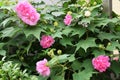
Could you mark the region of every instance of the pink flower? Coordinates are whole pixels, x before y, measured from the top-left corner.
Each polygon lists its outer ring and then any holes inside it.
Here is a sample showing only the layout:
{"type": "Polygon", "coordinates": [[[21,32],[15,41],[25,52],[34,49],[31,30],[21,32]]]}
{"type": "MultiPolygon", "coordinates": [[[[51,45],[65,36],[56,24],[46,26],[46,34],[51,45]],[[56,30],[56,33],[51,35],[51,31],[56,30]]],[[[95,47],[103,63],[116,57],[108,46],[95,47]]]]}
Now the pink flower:
{"type": "Polygon", "coordinates": [[[40,41],[40,45],[44,48],[48,48],[55,42],[53,38],[51,36],[43,35],[40,41]]]}
{"type": "Polygon", "coordinates": [[[113,60],[118,61],[119,61],[119,56],[117,56],[113,58],[113,60]]]}
{"type": "Polygon", "coordinates": [[[36,64],[36,71],[41,75],[44,77],[51,75],[50,74],[50,69],[47,65],[47,60],[45,58],[44,60],[38,61],[36,64]]]}
{"type": "Polygon", "coordinates": [[[105,72],[107,68],[111,67],[110,66],[110,64],[109,60],[110,60],[108,56],[102,55],[99,56],[95,58],[93,58],[92,62],[94,69],[98,70],[100,72],[105,72]]]}
{"type": "Polygon", "coordinates": [[[15,10],[18,16],[21,20],[27,24],[32,26],[37,24],[37,23],[40,18],[40,14],[39,13],[38,14],[36,10],[29,2],[25,1],[22,1],[20,2],[16,5],[15,10]]]}
{"type": "Polygon", "coordinates": [[[64,22],[65,25],[70,25],[72,21],[72,16],[69,14],[68,13],[65,17],[64,22]]]}

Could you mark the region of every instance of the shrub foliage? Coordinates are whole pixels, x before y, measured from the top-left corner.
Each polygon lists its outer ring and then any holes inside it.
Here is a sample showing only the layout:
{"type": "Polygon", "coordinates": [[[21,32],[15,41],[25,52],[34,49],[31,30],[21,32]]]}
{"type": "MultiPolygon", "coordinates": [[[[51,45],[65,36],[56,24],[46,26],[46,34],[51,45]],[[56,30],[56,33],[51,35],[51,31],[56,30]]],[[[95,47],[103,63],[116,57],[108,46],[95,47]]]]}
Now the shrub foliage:
{"type": "MultiPolygon", "coordinates": [[[[120,65],[119,57],[120,43],[120,17],[115,14],[114,14],[112,19],[111,20],[107,14],[103,12],[102,1],[100,0],[92,0],[88,3],[84,0],[61,0],[62,5],[59,5],[59,2],[55,4],[51,5],[47,5],[43,2],[38,2],[36,3],[31,1],[30,3],[37,11],[40,15],[40,19],[37,23],[36,25],[32,25],[32,26],[27,24],[17,16],[15,9],[16,4],[17,6],[17,2],[12,2],[8,0],[3,0],[5,1],[0,1],[0,56],[1,60],[0,65],[0,79],[3,80],[97,80],[106,80],[119,79],[120,65]],[[94,67],[92,64],[92,59],[100,55],[104,55],[109,57],[110,59],[109,61],[111,65],[110,66],[105,72],[100,72],[94,69],[94,67]],[[36,63],[39,61],[43,60],[45,58],[49,61],[46,65],[50,67],[50,75],[46,77],[42,77],[36,70],[36,63]],[[45,48],[43,48],[40,44],[41,39],[43,35],[48,35],[52,37],[54,39],[54,43],[52,43],[49,47],[45,48]],[[64,24],[65,17],[68,13],[72,18],[67,17],[67,21],[70,21],[69,25],[68,23],[64,24]]],[[[47,42],[43,44],[46,46],[47,42]]]]}

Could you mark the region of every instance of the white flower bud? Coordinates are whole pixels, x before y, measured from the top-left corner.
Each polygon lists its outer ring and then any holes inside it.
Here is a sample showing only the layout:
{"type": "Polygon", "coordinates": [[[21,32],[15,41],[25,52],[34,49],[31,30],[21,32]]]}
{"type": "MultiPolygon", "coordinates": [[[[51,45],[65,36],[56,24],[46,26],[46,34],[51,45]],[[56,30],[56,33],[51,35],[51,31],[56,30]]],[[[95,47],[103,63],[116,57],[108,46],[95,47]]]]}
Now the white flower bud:
{"type": "Polygon", "coordinates": [[[87,17],[89,17],[91,14],[91,12],[89,11],[85,11],[84,15],[87,17]]]}
{"type": "Polygon", "coordinates": [[[118,50],[119,49],[115,49],[114,51],[113,49],[113,54],[115,55],[119,55],[120,54],[118,50]]]}
{"type": "Polygon", "coordinates": [[[119,49],[115,49],[114,51],[113,49],[113,56],[114,54],[113,60],[114,60],[118,61],[119,59],[119,54],[120,54],[118,50],[119,49]]]}

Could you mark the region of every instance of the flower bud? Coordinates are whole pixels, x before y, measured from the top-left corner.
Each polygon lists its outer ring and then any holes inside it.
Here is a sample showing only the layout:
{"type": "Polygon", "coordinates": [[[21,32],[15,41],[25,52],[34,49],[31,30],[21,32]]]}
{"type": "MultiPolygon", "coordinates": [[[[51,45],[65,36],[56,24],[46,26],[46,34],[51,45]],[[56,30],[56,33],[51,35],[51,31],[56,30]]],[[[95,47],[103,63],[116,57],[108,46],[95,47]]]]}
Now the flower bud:
{"type": "Polygon", "coordinates": [[[118,49],[114,49],[116,50],[113,50],[113,54],[115,55],[119,55],[119,53],[118,49]]]}
{"type": "Polygon", "coordinates": [[[49,63],[47,61],[46,66],[49,67],[49,63]]]}
{"type": "Polygon", "coordinates": [[[87,18],[88,17],[92,14],[91,13],[88,9],[87,12],[86,10],[84,14],[87,18]]]}
{"type": "Polygon", "coordinates": [[[96,2],[92,3],[95,5],[98,3],[96,2]]]}
{"type": "Polygon", "coordinates": [[[54,54],[54,49],[52,49],[48,52],[48,57],[49,55],[52,59],[55,55],[54,54]]]}
{"type": "Polygon", "coordinates": [[[16,3],[18,3],[18,0],[15,0],[16,3]]]}
{"type": "Polygon", "coordinates": [[[115,49],[114,51],[113,49],[113,57],[114,55],[113,60],[118,61],[119,59],[119,54],[120,54],[118,50],[119,49],[115,49]]]}
{"type": "Polygon", "coordinates": [[[57,50],[57,54],[61,55],[62,54],[62,50],[57,50]]]}
{"type": "Polygon", "coordinates": [[[22,61],[24,61],[24,57],[21,56],[20,59],[22,61]]]}
{"type": "Polygon", "coordinates": [[[55,28],[56,27],[58,26],[58,22],[56,20],[54,23],[55,28]]]}
{"type": "Polygon", "coordinates": [[[55,30],[51,28],[50,31],[54,33],[55,31],[55,30]]]}
{"type": "Polygon", "coordinates": [[[105,49],[104,45],[100,44],[99,47],[99,48],[104,50],[105,49]]]}
{"type": "Polygon", "coordinates": [[[108,45],[109,46],[112,44],[109,42],[108,45]]]}
{"type": "Polygon", "coordinates": [[[73,13],[70,11],[68,11],[67,14],[71,15],[73,13]]]}
{"type": "Polygon", "coordinates": [[[47,20],[44,20],[44,23],[47,24],[48,23],[47,20]]]}

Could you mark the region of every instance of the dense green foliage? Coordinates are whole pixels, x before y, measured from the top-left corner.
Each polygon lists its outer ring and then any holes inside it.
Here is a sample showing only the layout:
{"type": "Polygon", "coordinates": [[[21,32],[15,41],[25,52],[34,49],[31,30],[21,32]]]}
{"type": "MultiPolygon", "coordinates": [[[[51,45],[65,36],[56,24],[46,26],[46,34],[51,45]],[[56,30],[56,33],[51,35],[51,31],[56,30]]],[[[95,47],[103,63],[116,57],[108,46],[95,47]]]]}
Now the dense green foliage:
{"type": "Polygon", "coordinates": [[[63,1],[63,6],[58,6],[57,4],[53,5],[45,5],[43,2],[39,3],[35,3],[31,2],[32,5],[34,5],[41,16],[39,22],[34,26],[30,26],[21,21],[14,11],[14,8],[16,3],[15,2],[11,2],[8,0],[0,0],[0,60],[1,58],[0,65],[0,80],[111,80],[114,78],[119,79],[120,67],[119,69],[120,63],[120,61],[115,61],[111,59],[114,57],[113,51],[117,49],[120,50],[120,18],[116,15],[114,15],[112,19],[109,18],[107,14],[106,14],[102,11],[103,9],[101,0],[93,0],[89,3],[87,3],[83,0],[61,0],[62,3],[63,1]],[[91,61],[94,57],[98,56],[99,55],[107,55],[111,58],[110,63],[111,61],[111,66],[106,72],[100,73],[93,68],[91,61]],[[37,60],[38,61],[43,59],[47,58],[49,62],[48,63],[51,67],[51,75],[48,77],[43,77],[38,74],[35,69],[37,60]],[[41,36],[44,34],[50,35],[55,39],[55,43],[50,48],[44,49],[40,46],[40,42],[41,36]],[[71,14],[73,18],[72,22],[70,26],[66,26],[63,21],[65,16],[69,11],[73,13],[71,14]],[[91,11],[91,15],[87,17],[84,15],[86,10],[87,11],[91,11]],[[113,76],[110,75],[112,74],[113,76]]]}

